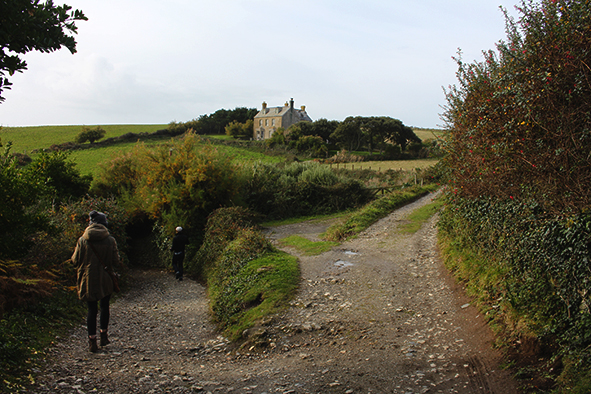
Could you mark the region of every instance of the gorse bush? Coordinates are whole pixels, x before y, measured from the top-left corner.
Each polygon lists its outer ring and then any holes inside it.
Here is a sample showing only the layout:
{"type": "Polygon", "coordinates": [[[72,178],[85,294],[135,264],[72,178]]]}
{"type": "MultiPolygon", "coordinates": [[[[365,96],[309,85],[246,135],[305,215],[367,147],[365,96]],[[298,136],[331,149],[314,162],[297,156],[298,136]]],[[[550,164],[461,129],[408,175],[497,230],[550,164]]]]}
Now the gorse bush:
{"type": "Polygon", "coordinates": [[[198,229],[203,227],[210,212],[219,207],[231,204],[238,192],[238,185],[234,176],[234,167],[228,157],[217,154],[214,148],[206,144],[202,144],[198,137],[192,134],[188,134],[180,140],[152,148],[139,144],[132,151],[115,158],[102,168],[92,189],[104,196],[113,193],[121,198],[122,203],[132,215],[146,214],[154,220],[160,221],[168,233],[173,234],[175,226],[198,229]]]}

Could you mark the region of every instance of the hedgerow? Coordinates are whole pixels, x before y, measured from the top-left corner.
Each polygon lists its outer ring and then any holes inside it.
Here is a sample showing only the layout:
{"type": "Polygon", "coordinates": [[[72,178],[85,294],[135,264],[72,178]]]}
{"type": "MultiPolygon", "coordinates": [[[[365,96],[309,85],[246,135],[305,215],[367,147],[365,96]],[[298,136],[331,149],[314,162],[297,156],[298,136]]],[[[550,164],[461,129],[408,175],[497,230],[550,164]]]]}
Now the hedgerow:
{"type": "Polygon", "coordinates": [[[587,1],[561,0],[521,1],[517,9],[521,15],[516,21],[505,12],[507,40],[499,42],[497,50],[484,52],[484,61],[467,64],[458,55],[458,85],[448,88],[445,114],[449,134],[444,145],[448,182],[448,202],[441,221],[442,233],[448,245],[466,250],[477,262],[451,262],[476,293],[480,283],[483,302],[497,307],[487,311],[495,316],[500,310],[508,336],[534,336],[542,348],[555,349],[553,356],[557,364],[545,373],[556,376],[565,365],[558,390],[577,391],[589,384],[591,333],[591,317],[589,306],[591,243],[591,222],[589,214],[591,205],[591,85],[591,3],[587,1]]]}
{"type": "MultiPolygon", "coordinates": [[[[455,248],[467,250],[478,261],[449,262],[449,266],[471,289],[472,294],[478,297],[489,318],[505,327],[501,331],[506,338],[517,340],[523,337],[532,337],[546,350],[556,345],[560,349],[553,355],[570,367],[566,375],[578,374],[591,367],[591,217],[588,213],[562,218],[548,216],[537,202],[498,201],[491,198],[473,199],[455,197],[441,214],[439,225],[443,233],[452,240],[455,248]]],[[[558,376],[561,369],[547,366],[547,372],[558,376]]]]}
{"type": "Polygon", "coordinates": [[[273,165],[257,163],[251,167],[244,168],[243,173],[242,200],[250,209],[274,219],[329,213],[361,206],[370,200],[372,196],[366,188],[357,180],[336,176],[330,168],[317,163],[293,163],[283,168],[273,165]]]}

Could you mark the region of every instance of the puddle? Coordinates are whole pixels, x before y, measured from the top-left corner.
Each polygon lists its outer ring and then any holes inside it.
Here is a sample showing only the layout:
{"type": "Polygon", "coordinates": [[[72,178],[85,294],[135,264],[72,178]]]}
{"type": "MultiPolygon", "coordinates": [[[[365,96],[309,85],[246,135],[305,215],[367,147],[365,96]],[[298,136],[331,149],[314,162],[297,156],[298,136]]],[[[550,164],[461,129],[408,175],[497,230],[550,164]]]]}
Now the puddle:
{"type": "Polygon", "coordinates": [[[353,264],[349,262],[341,260],[338,261],[333,264],[337,267],[341,268],[353,266],[353,264]]]}
{"type": "Polygon", "coordinates": [[[359,255],[359,253],[351,251],[345,251],[344,253],[347,255],[359,255]]]}

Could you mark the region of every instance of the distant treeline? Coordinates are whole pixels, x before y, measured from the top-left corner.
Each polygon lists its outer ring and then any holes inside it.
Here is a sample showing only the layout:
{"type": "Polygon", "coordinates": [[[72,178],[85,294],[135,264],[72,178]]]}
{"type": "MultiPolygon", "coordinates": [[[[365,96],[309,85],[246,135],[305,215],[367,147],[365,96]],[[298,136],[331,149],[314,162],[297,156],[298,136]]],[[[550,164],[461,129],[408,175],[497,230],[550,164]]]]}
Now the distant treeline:
{"type": "Polygon", "coordinates": [[[227,125],[233,122],[244,123],[254,118],[258,111],[256,108],[238,107],[232,110],[220,109],[209,115],[201,115],[196,119],[185,122],[171,122],[168,127],[168,130],[175,133],[181,134],[191,129],[197,134],[202,135],[214,135],[225,134],[225,129],[227,125]]]}

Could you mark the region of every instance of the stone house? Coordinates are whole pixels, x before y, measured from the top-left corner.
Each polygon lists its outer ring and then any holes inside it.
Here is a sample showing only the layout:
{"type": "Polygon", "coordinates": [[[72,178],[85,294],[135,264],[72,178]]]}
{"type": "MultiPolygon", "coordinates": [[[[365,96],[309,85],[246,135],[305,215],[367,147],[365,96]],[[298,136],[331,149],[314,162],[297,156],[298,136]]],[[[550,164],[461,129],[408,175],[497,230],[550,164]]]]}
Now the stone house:
{"type": "Polygon", "coordinates": [[[290,126],[301,121],[312,121],[305,111],[305,106],[301,106],[301,109],[294,109],[294,101],[292,97],[291,100],[282,107],[267,107],[266,101],[262,103],[262,109],[254,116],[253,139],[258,140],[262,140],[270,138],[279,127],[286,129],[290,126]]]}

